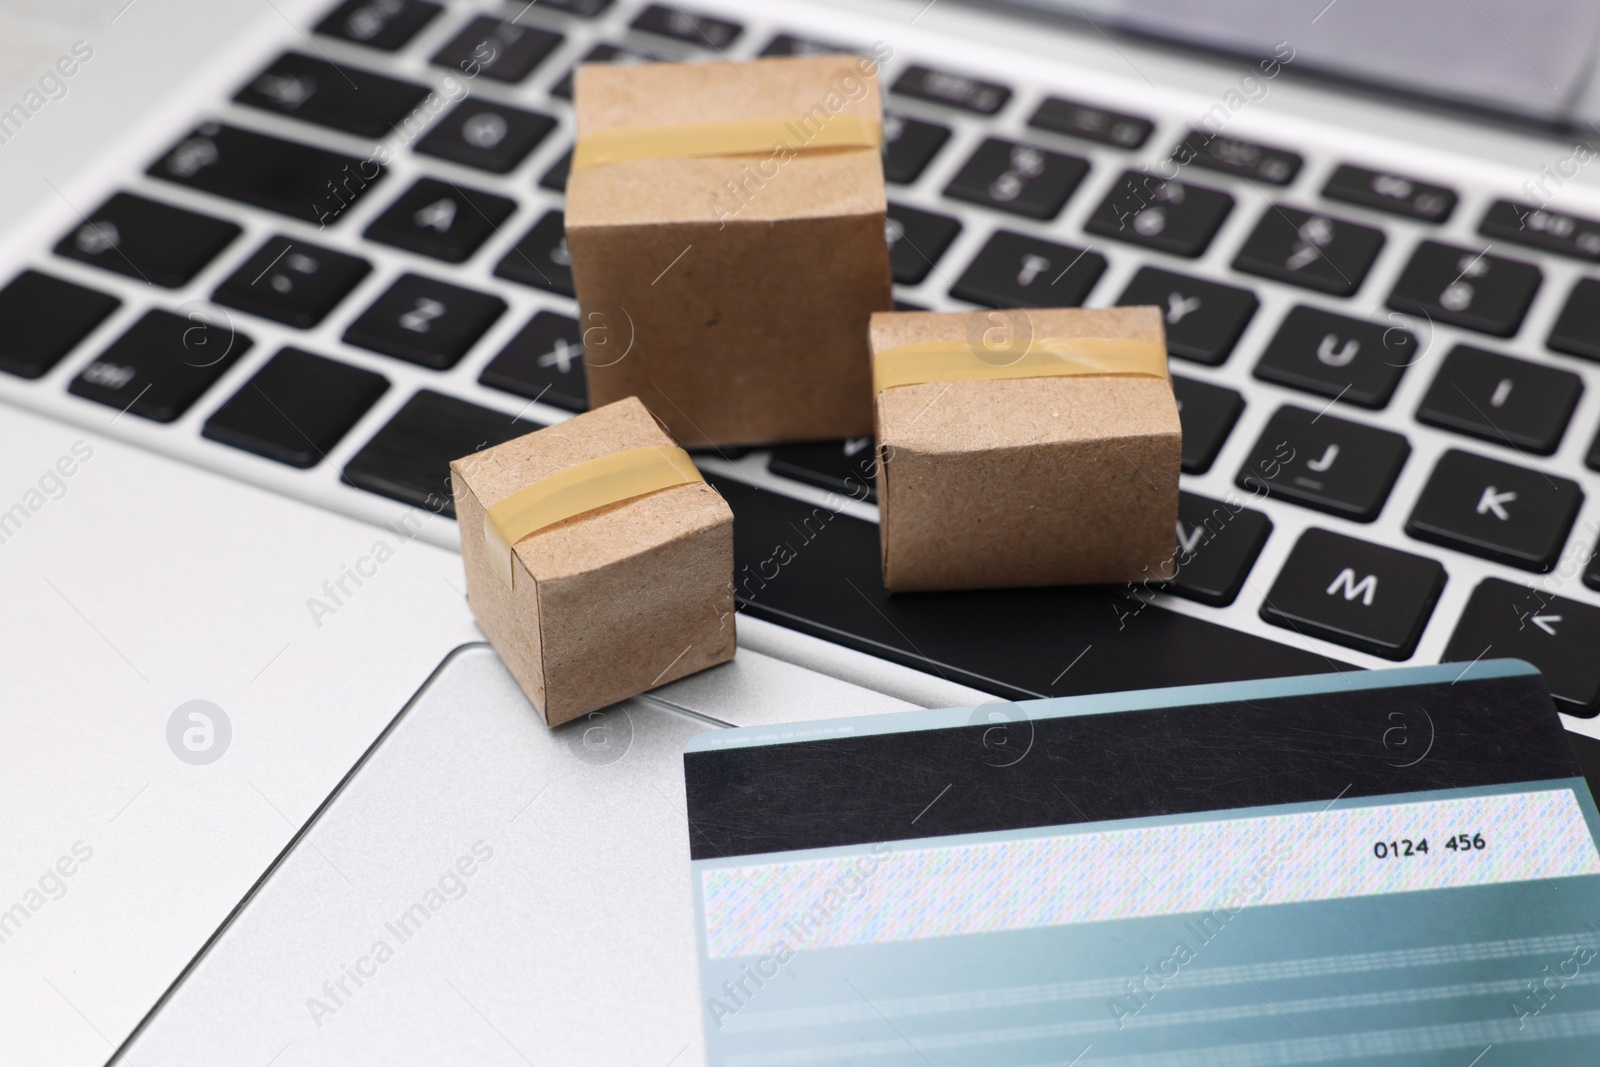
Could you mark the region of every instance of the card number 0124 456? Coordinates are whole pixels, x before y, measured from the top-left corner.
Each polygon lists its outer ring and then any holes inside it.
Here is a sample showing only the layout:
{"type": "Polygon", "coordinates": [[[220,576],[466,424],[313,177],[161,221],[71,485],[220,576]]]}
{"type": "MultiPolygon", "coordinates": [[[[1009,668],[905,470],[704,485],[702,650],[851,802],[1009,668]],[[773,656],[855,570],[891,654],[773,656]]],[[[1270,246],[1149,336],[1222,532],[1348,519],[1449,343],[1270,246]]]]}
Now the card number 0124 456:
{"type": "MultiPolygon", "coordinates": [[[[1430,847],[1427,839],[1423,838],[1419,840],[1403,839],[1376,842],[1373,847],[1373,855],[1380,860],[1391,858],[1404,858],[1430,854],[1430,847]]],[[[1460,853],[1485,850],[1487,845],[1481,833],[1455,835],[1445,842],[1443,849],[1460,853]]]]}

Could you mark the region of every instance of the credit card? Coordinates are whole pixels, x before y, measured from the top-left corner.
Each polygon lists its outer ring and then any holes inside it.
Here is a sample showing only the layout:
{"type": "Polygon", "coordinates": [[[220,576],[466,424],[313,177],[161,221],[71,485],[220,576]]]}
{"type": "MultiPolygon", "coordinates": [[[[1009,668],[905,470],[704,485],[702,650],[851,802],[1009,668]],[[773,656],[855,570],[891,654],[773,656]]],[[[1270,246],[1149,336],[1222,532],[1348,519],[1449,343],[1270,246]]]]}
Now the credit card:
{"type": "Polygon", "coordinates": [[[1322,1063],[1567,1065],[1600,1061],[1600,817],[1540,674],[1522,660],[1489,661],[1020,702],[701,733],[684,755],[708,1063],[721,1067],[850,1063],[1219,1067],[1322,1063]]]}

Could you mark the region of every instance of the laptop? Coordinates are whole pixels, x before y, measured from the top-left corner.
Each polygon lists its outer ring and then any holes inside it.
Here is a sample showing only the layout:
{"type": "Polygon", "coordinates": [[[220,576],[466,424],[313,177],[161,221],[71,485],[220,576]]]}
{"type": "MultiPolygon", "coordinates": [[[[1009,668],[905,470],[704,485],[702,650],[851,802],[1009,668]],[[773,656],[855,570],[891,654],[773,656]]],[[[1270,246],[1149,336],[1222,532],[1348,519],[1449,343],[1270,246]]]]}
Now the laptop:
{"type": "Polygon", "coordinates": [[[0,106],[0,604],[7,695],[0,895],[0,1047],[14,1063],[698,1062],[704,1057],[682,753],[703,732],[831,717],[1515,657],[1542,671],[1579,755],[1592,768],[1600,694],[1600,371],[1600,199],[1594,169],[1596,11],[1576,2],[1380,10],[1361,4],[1038,3],[546,0],[534,4],[412,0],[126,1],[9,8],[0,106]],[[893,596],[880,586],[868,440],[707,451],[695,457],[735,510],[741,646],[736,662],[548,731],[497,662],[466,607],[446,480],[448,460],[582,411],[584,351],[562,235],[562,193],[573,137],[569,71],[579,62],[725,61],[883,43],[889,238],[899,303],[932,309],[1153,303],[1163,309],[1185,433],[1177,579],[1168,585],[893,596]]]}

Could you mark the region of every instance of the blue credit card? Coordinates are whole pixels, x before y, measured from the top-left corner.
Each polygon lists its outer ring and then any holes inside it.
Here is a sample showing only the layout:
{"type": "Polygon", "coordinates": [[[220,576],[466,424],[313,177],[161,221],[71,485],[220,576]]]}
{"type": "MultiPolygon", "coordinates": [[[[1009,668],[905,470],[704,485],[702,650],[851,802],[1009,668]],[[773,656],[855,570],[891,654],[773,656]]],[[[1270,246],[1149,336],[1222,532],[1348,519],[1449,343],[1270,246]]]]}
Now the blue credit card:
{"type": "Polygon", "coordinates": [[[1567,1065],[1600,1063],[1600,818],[1540,674],[1521,660],[1491,661],[1020,702],[700,733],[684,753],[708,1063],[722,1067],[830,1064],[1141,1065],[1260,1067],[1271,1064],[1567,1065]]]}

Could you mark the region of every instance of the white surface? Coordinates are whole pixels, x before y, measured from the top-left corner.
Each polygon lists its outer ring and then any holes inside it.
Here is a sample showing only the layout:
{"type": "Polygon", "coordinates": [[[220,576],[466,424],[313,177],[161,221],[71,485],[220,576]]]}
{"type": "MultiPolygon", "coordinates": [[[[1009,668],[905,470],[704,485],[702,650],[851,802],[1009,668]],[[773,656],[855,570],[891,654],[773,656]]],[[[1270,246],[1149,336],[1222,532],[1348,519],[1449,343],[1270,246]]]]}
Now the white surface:
{"type": "MultiPolygon", "coordinates": [[[[709,726],[637,699],[557,730],[529,729],[527,704],[492,650],[477,645],[454,656],[128,1051],[123,1061],[130,1065],[305,1064],[572,1063],[686,1067],[703,1059],[682,760],[684,743],[709,726]],[[480,840],[493,856],[431,902],[426,893],[480,840]],[[437,905],[424,922],[401,928],[397,919],[417,901],[437,905]],[[365,980],[322,989],[358,967],[365,980]]],[[[710,714],[757,708],[762,722],[891,712],[908,706],[746,651],[737,662],[660,691],[682,701],[691,689],[711,697],[710,714]]]]}
{"type": "Polygon", "coordinates": [[[0,547],[0,646],[6,686],[0,717],[0,803],[5,835],[0,857],[0,910],[21,902],[47,869],[81,840],[93,855],[0,946],[0,1058],[8,1063],[95,1064],[107,1057],[449,649],[479,637],[454,584],[461,582],[459,558],[445,550],[234,482],[81,430],[0,406],[0,510],[42,502],[0,547]],[[167,746],[167,720],[179,705],[195,698],[219,704],[232,723],[232,742],[220,760],[202,767],[182,762],[167,746]],[[318,627],[306,601],[382,539],[395,554],[318,627]],[[79,442],[91,450],[53,499],[28,493],[79,442]]]}

